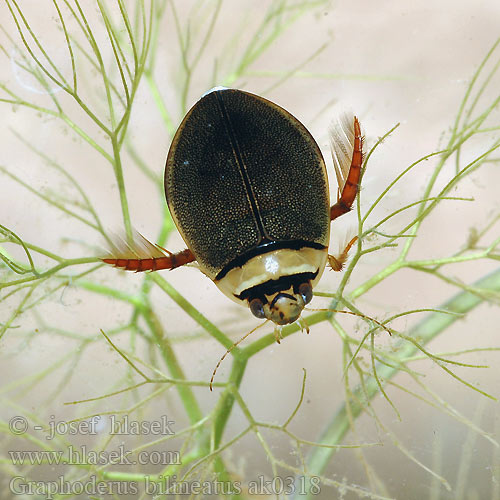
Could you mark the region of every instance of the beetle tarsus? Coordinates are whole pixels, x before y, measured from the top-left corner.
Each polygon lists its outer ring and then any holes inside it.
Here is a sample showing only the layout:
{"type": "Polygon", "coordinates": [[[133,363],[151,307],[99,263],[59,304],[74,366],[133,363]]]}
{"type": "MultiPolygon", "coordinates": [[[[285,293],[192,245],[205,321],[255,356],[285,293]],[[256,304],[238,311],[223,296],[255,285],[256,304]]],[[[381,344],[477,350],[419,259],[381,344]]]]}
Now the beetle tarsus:
{"type": "Polygon", "coordinates": [[[280,325],[275,324],[274,331],[274,335],[277,343],[279,344],[281,343],[280,340],[281,339],[283,338],[282,333],[282,328],[284,328],[280,325]]]}
{"type": "Polygon", "coordinates": [[[299,318],[298,322],[301,328],[301,332],[305,330],[306,334],[309,334],[310,332],[309,326],[307,324],[304,318],[300,317],[302,318],[299,318]]]}
{"type": "Polygon", "coordinates": [[[328,262],[331,269],[338,272],[342,270],[348,257],[348,253],[351,248],[358,238],[356,235],[355,237],[350,240],[350,241],[346,246],[341,254],[337,257],[329,254],[328,257],[328,262]]]}

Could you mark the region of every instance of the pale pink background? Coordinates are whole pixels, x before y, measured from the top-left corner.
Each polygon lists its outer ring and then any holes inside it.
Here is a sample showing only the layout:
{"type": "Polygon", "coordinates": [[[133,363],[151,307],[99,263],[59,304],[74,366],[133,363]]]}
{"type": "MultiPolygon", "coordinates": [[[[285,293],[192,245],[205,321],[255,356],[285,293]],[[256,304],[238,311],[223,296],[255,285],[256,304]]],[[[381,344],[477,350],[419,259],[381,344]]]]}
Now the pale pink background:
{"type": "MultiPolygon", "coordinates": [[[[288,71],[331,38],[330,46],[301,71],[338,75],[332,78],[295,76],[265,96],[285,107],[308,126],[328,157],[327,129],[331,119],[346,109],[354,111],[361,120],[368,146],[398,122],[402,124],[372,157],[363,185],[362,204],[366,208],[397,174],[418,158],[444,147],[468,81],[479,63],[499,35],[500,5],[497,1],[373,2],[358,0],[333,4],[306,16],[290,28],[250,69],[256,71],[288,71]],[[334,98],[334,106],[322,110],[334,98]]],[[[307,439],[315,439],[344,397],[340,341],[329,325],[311,327],[311,335],[297,334],[255,356],[250,361],[240,390],[257,421],[284,422],[299,398],[303,367],[307,370],[306,396],[292,429],[307,439]]],[[[85,188],[107,228],[120,228],[121,220],[118,194],[111,167],[58,120],[38,117],[34,112],[3,105],[0,126],[0,162],[37,189],[67,189],[57,181],[57,176],[11,134],[10,127],[64,165],[85,188]]],[[[419,460],[432,467],[433,453],[440,449],[445,477],[454,487],[468,429],[450,417],[391,387],[387,391],[402,415],[400,423],[386,401],[378,397],[374,404],[382,421],[419,460]]],[[[102,242],[90,228],[66,218],[2,174],[0,184],[0,221],[26,240],[71,258],[92,255],[102,242]],[[90,246],[60,241],[66,236],[90,246]]],[[[448,202],[442,205],[422,228],[409,258],[432,258],[449,255],[465,243],[469,231],[498,211],[499,164],[486,165],[464,182],[452,195],[475,197],[475,203],[448,202]]],[[[50,324],[90,337],[127,319],[130,310],[120,304],[70,285],[39,309],[50,324]]],[[[368,417],[359,420],[357,442],[384,442],[365,452],[393,499],[428,499],[432,477],[404,456],[368,417]]],[[[434,278],[407,270],[399,272],[362,298],[358,305],[363,311],[381,318],[415,307],[436,307],[455,291],[434,278]]],[[[162,274],[206,316],[236,340],[256,323],[247,311],[227,300],[206,277],[193,268],[162,274]]],[[[26,313],[14,322],[21,328],[9,330],[1,341],[1,379],[5,385],[42,369],[69,347],[60,337],[44,335],[19,354],[18,332],[36,328],[32,313],[26,313]]],[[[64,401],[100,396],[114,376],[122,374],[123,364],[116,354],[102,344],[88,350],[67,388],[46,412],[69,418],[75,415],[61,406],[64,401]]],[[[212,44],[206,49],[189,94],[189,107],[208,88],[212,64],[239,23],[251,32],[258,24],[269,1],[253,2],[240,0],[224,3],[212,44]]],[[[134,105],[130,131],[133,143],[150,168],[161,175],[170,140],[144,84],[134,105]]],[[[415,365],[431,388],[470,419],[478,419],[477,408],[482,405],[481,427],[494,435],[498,430],[498,404],[487,402],[427,361],[415,365]]],[[[482,346],[498,346],[498,309],[483,305],[428,346],[434,353],[482,346]]],[[[143,234],[154,239],[161,221],[161,199],[125,154],[124,171],[133,225],[143,234]]],[[[169,10],[159,46],[157,81],[171,114],[179,121],[178,89],[181,76],[178,47],[169,10]]],[[[202,340],[175,343],[176,352],[189,378],[208,381],[223,348],[205,334],[202,340]]],[[[372,215],[372,222],[419,197],[436,161],[423,163],[387,197],[372,215]]],[[[483,492],[477,484],[499,481],[499,458],[493,458],[492,446],[479,436],[474,447],[468,487],[483,492]]],[[[167,296],[155,289],[157,312],[171,338],[203,333],[167,296]]],[[[494,395],[499,396],[498,355],[492,353],[469,356],[463,361],[491,365],[490,370],[456,369],[457,373],[494,395]]],[[[234,462],[247,479],[263,472],[264,457],[256,440],[248,438],[234,449],[234,462]]],[[[368,485],[356,453],[343,451],[335,457],[328,471],[351,484],[368,485]]],[[[364,257],[353,274],[350,287],[355,287],[395,258],[396,251],[389,249],[364,257]]],[[[141,276],[104,269],[91,278],[129,292],[139,291],[141,276]]],[[[450,269],[450,275],[470,283],[495,267],[481,261],[450,269]]],[[[332,248],[337,249],[356,228],[355,213],[333,224],[332,248]]],[[[40,98],[19,84],[5,55],[0,76],[26,98],[40,98]]],[[[259,94],[275,81],[272,77],[248,76],[238,85],[259,94]]],[[[225,433],[228,438],[247,425],[237,407],[225,433]]],[[[326,272],[317,290],[334,290],[341,276],[326,272]]],[[[351,334],[361,336],[367,329],[361,322],[339,318],[351,334]]],[[[204,389],[197,391],[203,408],[210,410],[218,398],[204,389]]],[[[464,159],[482,153],[486,143],[478,139],[464,150],[464,159]]],[[[34,411],[43,400],[44,389],[22,401],[34,411]]],[[[183,416],[175,396],[168,403],[168,412],[182,422],[183,416]]],[[[275,454],[287,458],[290,449],[287,440],[276,440],[275,454]]],[[[14,34],[8,10],[0,5],[0,23],[14,34]]],[[[0,322],[7,318],[15,303],[0,303],[0,322]]],[[[192,2],[175,2],[184,21],[192,2]]],[[[231,363],[228,359],[217,374],[220,382],[228,375],[231,363]]],[[[183,249],[183,242],[173,233],[168,248],[183,249]]],[[[88,126],[69,99],[63,98],[83,126],[88,126]]],[[[395,382],[416,390],[407,377],[399,375],[395,382]]],[[[43,7],[38,13],[33,6],[30,16],[40,15],[39,29],[44,27],[43,7]]],[[[401,226],[396,220],[385,228],[392,233],[401,226]]],[[[48,31],[42,38],[49,46],[55,35],[48,31]]],[[[113,409],[114,402],[108,399],[99,410],[113,409]]],[[[320,307],[328,302],[317,298],[312,304],[320,307]]],[[[404,330],[417,318],[398,324],[404,330]]],[[[101,144],[111,148],[91,126],[101,144]]],[[[87,75],[87,83],[98,81],[95,75],[87,75]]],[[[23,254],[10,246],[9,250],[18,257],[23,254]]],[[[442,489],[442,498],[455,498],[442,489]]],[[[391,341],[380,337],[381,344],[391,345],[391,341]]]]}

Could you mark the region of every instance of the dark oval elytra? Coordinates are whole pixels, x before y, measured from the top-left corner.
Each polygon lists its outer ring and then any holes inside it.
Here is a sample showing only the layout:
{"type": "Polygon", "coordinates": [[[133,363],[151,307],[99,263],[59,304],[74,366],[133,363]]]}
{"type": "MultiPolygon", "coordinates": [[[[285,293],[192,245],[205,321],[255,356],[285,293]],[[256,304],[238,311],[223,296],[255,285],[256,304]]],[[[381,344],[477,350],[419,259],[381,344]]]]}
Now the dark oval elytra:
{"type": "Polygon", "coordinates": [[[326,168],[318,145],[304,126],[284,109],[258,96],[235,89],[217,89],[206,94],[190,110],[181,124],[174,138],[168,155],[165,173],[165,190],[169,208],[184,239],[202,268],[212,277],[236,259],[240,261],[243,255],[273,247],[268,243],[289,241],[309,246],[327,246],[329,223],[329,200],[326,168]]]}

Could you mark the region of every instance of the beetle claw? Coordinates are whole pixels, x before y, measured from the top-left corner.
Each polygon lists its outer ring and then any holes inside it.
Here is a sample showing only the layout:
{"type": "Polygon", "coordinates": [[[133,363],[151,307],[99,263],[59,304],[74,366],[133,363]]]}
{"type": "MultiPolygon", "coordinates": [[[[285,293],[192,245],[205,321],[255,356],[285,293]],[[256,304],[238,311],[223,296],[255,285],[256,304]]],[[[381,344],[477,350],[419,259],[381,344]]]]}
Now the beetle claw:
{"type": "Polygon", "coordinates": [[[328,263],[330,268],[330,272],[331,270],[338,272],[342,270],[344,265],[345,259],[344,261],[335,257],[335,256],[329,254],[328,257],[328,263]]]}
{"type": "Polygon", "coordinates": [[[298,322],[301,328],[301,332],[305,330],[306,334],[309,334],[310,332],[310,330],[305,320],[301,317],[302,318],[299,318],[298,322]]]}
{"type": "Polygon", "coordinates": [[[275,338],[277,343],[280,344],[280,339],[282,339],[282,326],[280,325],[275,325],[274,332],[275,338]]]}

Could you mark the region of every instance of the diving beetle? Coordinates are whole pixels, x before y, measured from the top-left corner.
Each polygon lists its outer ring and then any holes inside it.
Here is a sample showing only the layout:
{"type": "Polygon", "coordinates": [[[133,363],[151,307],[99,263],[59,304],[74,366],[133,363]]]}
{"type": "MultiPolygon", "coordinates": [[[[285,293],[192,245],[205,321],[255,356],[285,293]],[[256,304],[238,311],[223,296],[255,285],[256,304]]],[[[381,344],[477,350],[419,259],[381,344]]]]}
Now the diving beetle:
{"type": "Polygon", "coordinates": [[[226,296],[240,304],[247,305],[255,317],[273,321],[278,329],[299,319],[303,309],[312,299],[314,287],[318,282],[328,261],[333,270],[340,271],[355,237],[337,258],[328,254],[330,222],[350,210],[357,194],[363,159],[363,140],[358,119],[353,116],[344,118],[340,126],[330,132],[332,154],[338,183],[337,202],[330,207],[326,165],[319,147],[305,126],[287,111],[271,101],[242,90],[217,87],[206,93],[189,111],[181,123],[173,139],[166,161],[164,184],[167,203],[174,222],[188,248],[174,254],[145,240],[143,245],[132,243],[114,249],[113,255],[102,261],[125,269],[137,271],[172,269],[196,261],[201,271],[209,277],[226,296]]]}

